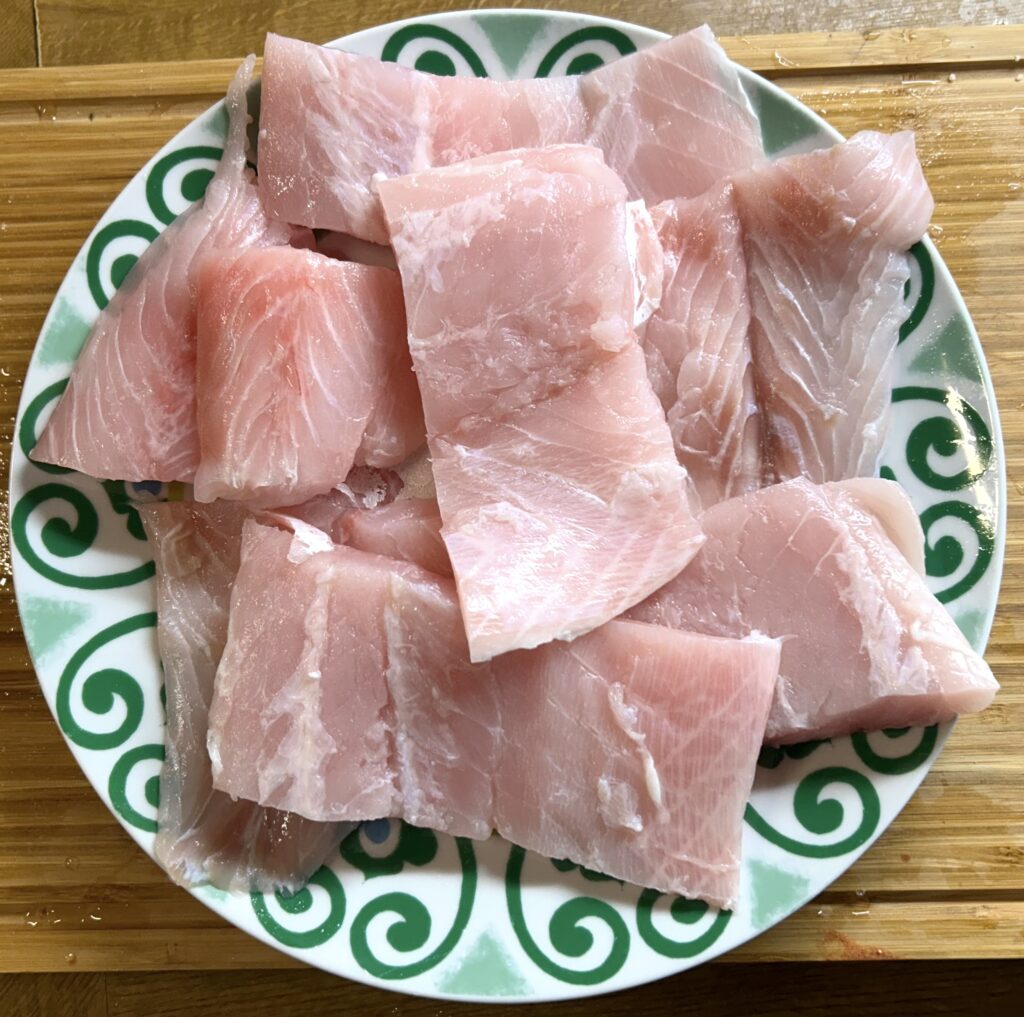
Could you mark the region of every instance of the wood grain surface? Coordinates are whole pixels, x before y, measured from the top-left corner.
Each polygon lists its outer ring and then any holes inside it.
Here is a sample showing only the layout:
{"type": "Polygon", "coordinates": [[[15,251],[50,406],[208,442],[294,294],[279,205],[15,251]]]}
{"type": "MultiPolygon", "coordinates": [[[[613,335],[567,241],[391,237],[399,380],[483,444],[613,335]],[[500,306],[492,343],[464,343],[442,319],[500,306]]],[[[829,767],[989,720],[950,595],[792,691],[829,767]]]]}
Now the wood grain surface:
{"type": "MultiPolygon", "coordinates": [[[[268,29],[322,42],[367,27],[403,18],[424,10],[439,11],[501,7],[569,9],[627,20],[676,34],[706,21],[718,35],[767,34],[846,30],[870,34],[880,29],[948,25],[1001,25],[1024,21],[1024,0],[831,0],[672,0],[434,0],[428,4],[420,0],[246,0],[240,3],[201,3],[196,0],[4,0],[22,21],[29,11],[39,36],[37,55],[40,65],[159,61],[244,55],[268,29]]],[[[0,66],[4,66],[5,43],[0,40],[0,66]]],[[[24,39],[14,52],[25,53],[24,39]]],[[[22,66],[27,61],[21,60],[8,66],[22,66]]]]}
{"type": "MultiPolygon", "coordinates": [[[[1009,488],[1009,538],[1000,606],[987,656],[1004,687],[990,711],[961,721],[917,796],[876,845],[823,896],[721,963],[609,1000],[603,1012],[724,1013],[749,990],[765,1001],[756,1013],[796,1012],[773,999],[801,999],[801,1014],[840,991],[839,1013],[865,1012],[856,1003],[885,996],[899,1013],[953,1013],[956,1001],[977,1000],[980,1013],[1011,1012],[1003,986],[1022,991],[1022,964],[993,960],[1024,957],[1024,603],[1024,291],[1019,278],[1024,259],[1024,28],[1007,27],[724,39],[729,54],[766,74],[843,130],[912,128],[937,202],[933,237],[950,265],[982,337],[1002,414],[1009,488]],[[856,965],[808,962],[882,960],[867,976],[856,965]],[[951,961],[907,966],[887,962],[911,958],[951,961]]],[[[106,811],[77,768],[41,698],[22,639],[12,592],[5,531],[0,568],[0,972],[64,972],[59,976],[12,975],[0,983],[0,1014],[179,1014],[216,987],[219,1014],[277,1014],[294,995],[318,1012],[473,1014],[483,1009],[414,1001],[295,969],[297,963],[236,931],[167,880],[106,811]]],[[[28,358],[49,303],[75,253],[103,210],[153,152],[221,94],[235,65],[229,59],[0,71],[0,461],[4,498],[14,415],[28,358]]],[[[86,0],[39,0],[40,13],[84,8],[86,0]]],[[[567,1014],[600,1009],[601,1003],[556,1008],[567,1014]]],[[[157,6],[136,1],[141,16],[157,6]]]]}

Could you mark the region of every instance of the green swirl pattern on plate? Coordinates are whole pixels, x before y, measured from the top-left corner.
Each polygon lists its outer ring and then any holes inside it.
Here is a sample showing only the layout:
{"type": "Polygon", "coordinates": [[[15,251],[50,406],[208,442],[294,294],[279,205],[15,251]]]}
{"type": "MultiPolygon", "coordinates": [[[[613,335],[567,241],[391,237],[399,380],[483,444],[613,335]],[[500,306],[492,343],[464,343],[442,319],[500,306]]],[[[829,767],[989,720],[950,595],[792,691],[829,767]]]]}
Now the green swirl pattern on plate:
{"type": "Polygon", "coordinates": [[[137,679],[122,668],[104,668],[89,675],[80,683],[80,696],[83,707],[95,716],[108,715],[119,699],[125,709],[125,717],[115,730],[105,732],[88,730],[75,716],[72,694],[80,672],[93,654],[122,637],[143,629],[155,627],[157,620],[156,612],[148,612],[125,619],[106,628],[89,639],[72,655],[60,677],[56,698],[56,711],[58,722],[67,738],[75,744],[87,749],[104,750],[120,746],[136,732],[144,712],[144,693],[137,679]]]}
{"type": "MultiPolygon", "coordinates": [[[[654,927],[652,912],[655,904],[663,895],[656,891],[647,889],[640,894],[636,909],[638,931],[645,942],[661,955],[673,958],[695,958],[711,947],[721,937],[733,914],[727,911],[715,911],[712,922],[695,936],[682,939],[669,938],[654,927]]],[[[675,922],[686,928],[697,926],[705,916],[713,912],[705,902],[675,897],[670,907],[670,915],[675,922]]]]}
{"type": "Polygon", "coordinates": [[[321,867],[310,879],[306,887],[291,895],[279,893],[268,895],[255,892],[250,893],[251,906],[261,926],[278,942],[287,947],[304,950],[324,944],[339,932],[344,922],[346,907],[346,897],[343,885],[336,874],[330,868],[321,867]],[[277,906],[289,916],[304,916],[314,907],[314,898],[310,886],[318,887],[326,894],[329,906],[328,915],[314,927],[303,930],[288,928],[272,915],[267,905],[267,898],[272,895],[277,906]]]}
{"type": "MultiPolygon", "coordinates": [[[[734,914],[629,886],[562,860],[541,861],[496,839],[476,845],[400,824],[363,826],[298,894],[206,895],[218,913],[331,971],[433,994],[517,999],[569,996],[616,988],[668,974],[730,949],[827,885],[891,820],[929,765],[946,730],[933,727],[763,750],[746,823],[747,881],[773,890],[758,907],[744,899],[734,914]]],[[[25,626],[36,656],[41,685],[92,783],[107,795],[117,815],[147,847],[156,828],[162,682],[157,660],[117,652],[153,624],[151,575],[131,485],[95,482],[27,459],[43,419],[63,391],[82,337],[146,248],[210,184],[227,122],[220,105],[183,132],[129,186],[101,221],[62,287],[35,353],[18,424],[12,471],[12,539],[18,589],[34,605],[74,599],[73,621],[61,621],[64,642],[46,636],[53,612],[25,612],[25,626]]],[[[927,241],[913,247],[907,319],[900,331],[892,429],[882,474],[900,480],[910,492],[926,535],[926,566],[938,597],[981,633],[992,614],[1000,543],[1000,446],[979,345],[937,252],[927,241]]],[[[653,41],[647,31],[574,15],[477,11],[388,26],[347,39],[345,47],[441,75],[543,77],[584,72],[653,41]]],[[[768,152],[831,140],[821,122],[772,86],[743,74],[768,152]]],[[[181,498],[180,484],[148,496],[181,498]]]]}
{"type": "Polygon", "coordinates": [[[350,936],[352,954],[362,969],[379,978],[391,981],[411,978],[434,968],[452,952],[467,927],[475,899],[478,877],[473,843],[463,838],[455,838],[461,872],[461,882],[455,915],[450,928],[441,942],[423,958],[403,964],[394,964],[381,960],[370,944],[369,926],[379,916],[394,915],[398,918],[387,928],[386,939],[391,948],[402,953],[410,953],[420,950],[428,943],[433,923],[430,910],[419,897],[407,892],[389,892],[375,898],[363,907],[354,919],[350,936]]]}
{"type": "Polygon", "coordinates": [[[550,955],[540,946],[530,931],[523,904],[522,876],[526,852],[518,846],[511,846],[505,876],[506,898],[509,916],[516,936],[525,953],[542,971],[564,982],[579,985],[595,985],[606,981],[621,970],[629,954],[630,934],[625,922],[617,909],[606,901],[587,896],[576,897],[559,905],[550,919],[548,930],[551,946],[564,957],[583,958],[594,948],[594,934],[581,923],[585,920],[598,921],[611,932],[611,947],[606,956],[591,967],[579,969],[566,966],[550,955]]]}
{"type": "Polygon", "coordinates": [[[801,780],[796,789],[793,800],[793,813],[803,829],[813,834],[824,835],[832,833],[839,829],[845,819],[845,809],[838,799],[824,796],[825,789],[830,785],[838,783],[848,785],[856,794],[861,804],[861,819],[854,831],[838,841],[823,844],[795,839],[778,830],[764,818],[752,804],[748,804],[745,815],[746,821],[756,832],[773,844],[797,856],[809,858],[829,858],[847,854],[866,844],[877,831],[881,815],[881,805],[877,791],[870,779],[861,772],[845,767],[830,766],[813,772],[801,780]]]}
{"type": "Polygon", "coordinates": [[[122,755],[112,769],[109,780],[108,791],[114,809],[127,823],[145,832],[156,833],[157,827],[156,811],[159,803],[159,775],[153,774],[144,783],[144,797],[151,815],[143,814],[130,802],[128,784],[133,771],[141,762],[164,761],[164,745],[155,743],[141,745],[129,750],[122,755]]]}
{"type": "MultiPolygon", "coordinates": [[[[937,742],[938,732],[937,724],[925,728],[915,729],[920,735],[917,745],[900,755],[892,756],[876,752],[871,745],[871,735],[861,732],[854,734],[851,740],[855,751],[860,759],[874,772],[886,774],[903,774],[918,768],[928,760],[937,742]]],[[[881,734],[888,739],[901,739],[907,734],[909,729],[885,729],[881,734]]]]}

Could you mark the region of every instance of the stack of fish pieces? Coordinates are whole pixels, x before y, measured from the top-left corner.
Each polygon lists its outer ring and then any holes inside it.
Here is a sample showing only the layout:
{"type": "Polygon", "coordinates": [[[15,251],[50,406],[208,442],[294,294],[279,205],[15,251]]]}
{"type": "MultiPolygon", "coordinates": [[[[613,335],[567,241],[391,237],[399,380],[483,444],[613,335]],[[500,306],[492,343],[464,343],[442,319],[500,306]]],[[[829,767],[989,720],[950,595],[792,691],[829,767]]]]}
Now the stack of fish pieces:
{"type": "Polygon", "coordinates": [[[147,251],[100,317],[32,457],[107,479],[192,482],[195,500],[143,509],[157,564],[160,645],[168,694],[168,730],[156,853],[179,883],[296,889],[356,821],[390,817],[477,839],[496,831],[516,843],[635,883],[731,907],[738,896],[742,818],[760,746],[931,722],[986,707],[997,684],[924,583],[921,527],[905,494],[878,472],[910,246],[924,234],[933,205],[909,134],[863,133],[830,149],[769,161],[736,70],[703,27],[575,78],[511,82],[443,78],[273,35],[266,40],[257,176],[246,166],[248,59],[228,90],[228,144],[204,201],[177,219],[147,251]]]}

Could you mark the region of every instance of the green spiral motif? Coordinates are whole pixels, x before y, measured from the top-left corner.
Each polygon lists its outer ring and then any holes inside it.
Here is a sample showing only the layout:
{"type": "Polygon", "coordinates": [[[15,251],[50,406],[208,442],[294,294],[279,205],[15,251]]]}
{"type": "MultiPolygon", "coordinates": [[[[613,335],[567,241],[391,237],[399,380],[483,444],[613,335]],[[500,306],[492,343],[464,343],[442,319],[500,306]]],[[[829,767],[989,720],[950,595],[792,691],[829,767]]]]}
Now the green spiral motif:
{"type": "MultiPolygon", "coordinates": [[[[138,237],[150,244],[158,235],[158,231],[150,224],[139,220],[125,219],[110,223],[98,231],[90,244],[86,258],[86,275],[90,292],[99,310],[103,310],[109,301],[100,273],[103,253],[110,244],[125,237],[138,237]]],[[[114,291],[120,286],[138,259],[136,255],[124,254],[116,259],[111,267],[110,282],[114,291]]]]}
{"type": "Polygon", "coordinates": [[[799,784],[794,795],[794,814],[806,831],[820,835],[832,833],[841,826],[845,816],[843,804],[833,798],[821,798],[825,787],[834,783],[848,784],[858,794],[862,808],[862,817],[857,829],[840,841],[830,844],[816,844],[795,840],[772,827],[750,803],[746,806],[745,821],[763,838],[791,853],[807,858],[832,858],[848,853],[865,844],[877,829],[882,814],[878,794],[871,781],[861,773],[845,767],[827,767],[807,775],[799,784]]]}
{"type": "Polygon", "coordinates": [[[612,934],[612,945],[608,956],[591,968],[578,970],[566,967],[544,952],[530,934],[523,910],[521,879],[526,852],[521,847],[513,846],[510,851],[505,876],[506,901],[512,926],[519,943],[534,964],[547,974],[564,982],[577,985],[596,985],[612,977],[623,967],[630,951],[630,934],[625,922],[614,907],[608,903],[591,897],[578,897],[563,903],[556,910],[549,923],[549,934],[552,947],[566,957],[581,958],[590,952],[594,944],[592,933],[580,923],[585,919],[597,919],[607,926],[612,934]]]}
{"type": "Polygon", "coordinates": [[[148,760],[164,761],[164,745],[154,743],[134,747],[123,754],[112,769],[108,784],[108,789],[112,805],[117,813],[128,823],[143,831],[155,833],[158,827],[155,813],[159,803],[159,775],[153,775],[146,782],[144,788],[144,796],[148,804],[154,811],[153,817],[144,815],[133,807],[128,799],[127,784],[132,770],[138,763],[148,760]]]}
{"type": "Polygon", "coordinates": [[[427,865],[435,858],[438,848],[437,838],[433,831],[409,825],[402,821],[400,825],[400,832],[394,849],[386,855],[375,855],[366,851],[361,842],[362,832],[361,828],[354,830],[341,844],[340,853],[347,862],[361,871],[366,879],[396,874],[402,871],[406,863],[417,866],[427,865]]]}
{"type": "MultiPolygon", "coordinates": [[[[168,175],[175,168],[187,161],[219,161],[223,153],[222,149],[210,146],[189,146],[169,153],[155,164],[148,175],[145,188],[146,200],[154,216],[165,225],[171,224],[177,216],[166,203],[165,189],[168,175]]],[[[209,183],[213,178],[215,170],[202,166],[187,172],[180,182],[180,195],[190,204],[201,200],[209,183]]]]}
{"type": "MultiPolygon", "coordinates": [[[[541,60],[534,77],[541,78],[548,77],[561,58],[574,48],[589,42],[603,42],[611,44],[621,55],[627,55],[636,51],[636,46],[630,38],[620,31],[609,26],[592,26],[577,30],[562,38],[551,47],[541,60]]],[[[585,51],[572,59],[566,69],[568,76],[585,73],[603,65],[606,61],[597,53],[585,51]]]]}
{"type": "Polygon", "coordinates": [[[909,253],[917,263],[921,275],[920,290],[910,314],[899,330],[898,344],[907,339],[917,328],[926,316],[934,294],[935,282],[935,271],[931,255],[923,242],[918,242],[911,248],[909,253]]]}
{"type": "MultiPolygon", "coordinates": [[[[721,937],[732,916],[731,912],[719,910],[708,928],[695,937],[681,940],[671,939],[655,928],[652,919],[653,906],[663,894],[655,890],[645,889],[638,900],[636,914],[638,931],[642,939],[660,955],[675,959],[693,958],[705,951],[721,937]]],[[[708,913],[709,907],[705,902],[678,897],[673,900],[670,909],[671,917],[682,926],[694,926],[708,913]]]]}
{"type": "Polygon", "coordinates": [[[104,629],[92,637],[71,656],[59,679],[56,700],[56,710],[58,722],[63,732],[73,743],[86,749],[105,750],[123,745],[138,729],[144,710],[144,695],[139,682],[130,674],[118,668],[104,668],[87,676],[81,686],[81,701],[86,710],[97,716],[108,714],[114,707],[116,698],[123,701],[126,715],[119,727],[111,732],[90,732],[75,720],[71,703],[72,690],[79,673],[88,660],[97,650],[126,635],[156,625],[157,617],[154,611],[130,617],[104,629]]]}
{"type": "Polygon", "coordinates": [[[956,491],[965,489],[977,482],[990,466],[994,450],[991,434],[985,422],[976,409],[956,393],[945,389],[916,386],[895,388],[892,397],[894,403],[917,400],[939,403],[947,408],[950,416],[931,417],[916,425],[907,440],[906,451],[907,462],[915,476],[928,486],[941,491],[956,491]],[[948,458],[961,449],[971,449],[966,468],[952,475],[945,475],[934,472],[928,462],[928,453],[933,450],[941,456],[948,458]]]}
{"type": "Polygon", "coordinates": [[[99,532],[99,516],[91,500],[78,489],[64,484],[47,483],[29,490],[17,503],[11,517],[12,540],[25,561],[39,574],[60,585],[79,589],[98,590],[127,586],[143,581],[156,574],[154,562],[150,561],[124,572],[86,576],[80,576],[59,569],[43,559],[32,545],[28,535],[28,522],[33,510],[53,500],[65,503],[75,511],[75,521],[71,523],[59,516],[48,519],[41,528],[40,537],[46,550],[57,557],[68,558],[80,556],[91,547],[99,532]]]}
{"type": "MultiPolygon", "coordinates": [[[[462,38],[450,30],[432,24],[412,24],[399,29],[392,34],[382,49],[381,60],[388,62],[399,62],[402,51],[411,42],[422,39],[434,40],[448,45],[463,58],[476,77],[484,78],[488,76],[484,64],[473,48],[462,38]]],[[[457,72],[456,65],[449,55],[438,49],[429,49],[420,54],[414,64],[415,69],[440,76],[454,76],[457,72]]]]}
{"type": "MultiPolygon", "coordinates": [[[[916,769],[927,761],[936,743],[938,730],[937,724],[921,729],[920,742],[912,749],[900,756],[887,756],[876,753],[870,744],[868,735],[863,732],[856,732],[852,737],[852,744],[859,758],[875,772],[890,775],[904,774],[916,769]]],[[[885,729],[883,733],[885,737],[892,739],[899,738],[906,734],[907,729],[885,729]]]]}
{"type": "Polygon", "coordinates": [[[289,915],[300,915],[309,912],[313,905],[313,897],[308,885],[317,886],[327,893],[330,905],[327,917],[314,928],[304,931],[288,929],[270,914],[264,893],[250,892],[250,902],[253,910],[262,927],[278,942],[288,947],[299,949],[306,949],[318,946],[330,940],[343,926],[346,908],[346,899],[342,883],[332,870],[323,866],[311,877],[306,887],[291,895],[275,892],[274,896],[279,907],[289,915]]]}
{"type": "Polygon", "coordinates": [[[353,922],[350,939],[353,957],[364,970],[380,979],[397,980],[411,978],[433,968],[452,952],[468,925],[475,898],[478,877],[475,854],[471,842],[463,838],[455,838],[462,874],[462,878],[455,918],[446,936],[431,952],[419,960],[403,965],[396,965],[380,961],[368,943],[368,929],[371,922],[380,915],[392,914],[398,917],[388,928],[386,938],[392,948],[405,954],[423,948],[429,939],[432,923],[429,911],[419,899],[403,892],[391,892],[374,899],[361,909],[353,922]]]}
{"type": "MultiPolygon", "coordinates": [[[[67,387],[69,379],[62,379],[48,386],[32,399],[25,411],[18,425],[18,438],[19,446],[26,458],[30,458],[31,452],[38,440],[38,420],[42,412],[49,403],[59,398],[67,387]]],[[[56,475],[71,473],[70,469],[53,464],[33,462],[34,467],[43,472],[56,475]]]]}
{"type": "Polygon", "coordinates": [[[996,538],[994,522],[987,512],[977,506],[961,501],[946,501],[931,506],[919,516],[925,536],[925,558],[926,574],[933,578],[944,578],[951,575],[959,569],[964,559],[964,546],[953,536],[947,533],[933,543],[929,535],[932,526],[942,518],[956,518],[967,524],[974,533],[978,546],[977,555],[968,572],[953,584],[935,593],[935,597],[946,605],[971,590],[985,574],[994,555],[996,538]]]}

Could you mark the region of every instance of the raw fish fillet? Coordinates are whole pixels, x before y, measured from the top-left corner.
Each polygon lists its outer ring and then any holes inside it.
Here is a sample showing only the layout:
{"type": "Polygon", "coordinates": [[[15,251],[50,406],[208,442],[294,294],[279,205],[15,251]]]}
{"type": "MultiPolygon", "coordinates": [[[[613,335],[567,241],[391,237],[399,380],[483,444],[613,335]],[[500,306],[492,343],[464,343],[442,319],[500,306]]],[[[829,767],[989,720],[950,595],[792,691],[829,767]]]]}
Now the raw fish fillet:
{"type": "Polygon", "coordinates": [[[245,91],[251,80],[254,60],[251,56],[241,66],[227,93],[229,128],[223,156],[202,202],[182,214],[147,248],[97,320],[72,372],[70,382],[31,455],[37,461],[62,465],[96,477],[137,481],[191,481],[199,460],[195,400],[196,278],[201,257],[212,250],[286,246],[292,235],[291,227],[269,219],[261,206],[253,175],[246,167],[245,152],[248,116],[245,91]]]}
{"type": "Polygon", "coordinates": [[[297,889],[334,850],[348,827],[335,823],[321,823],[242,800],[236,801],[212,787],[209,758],[206,749],[207,720],[216,669],[227,637],[230,588],[239,567],[240,540],[246,513],[239,507],[223,503],[206,506],[180,502],[138,506],[155,556],[159,623],[158,636],[166,690],[167,727],[156,840],[156,857],[175,881],[188,887],[207,882],[223,889],[297,889]]]}
{"type": "Polygon", "coordinates": [[[436,500],[407,498],[379,508],[351,511],[342,518],[338,535],[339,540],[356,549],[415,564],[429,572],[452,578],[452,566],[441,535],[441,516],[436,500]]]}
{"type": "Polygon", "coordinates": [[[767,483],[803,475],[816,483],[877,474],[887,423],[898,329],[909,312],[902,294],[910,272],[907,250],[925,233],[934,205],[915,152],[913,134],[863,132],[832,148],[786,158],[736,177],[734,183],[746,252],[753,322],[751,330],[756,389],[763,416],[767,483]]]}
{"type": "Polygon", "coordinates": [[[623,58],[583,76],[504,82],[475,78],[439,77],[269,33],[265,49],[259,143],[259,175],[262,195],[272,214],[285,221],[340,231],[383,244],[388,236],[372,184],[375,175],[399,176],[496,152],[569,143],[601,146],[611,167],[625,180],[631,196],[652,204],[670,197],[698,195],[723,176],[748,168],[763,159],[760,129],[734,67],[705,26],[623,58]]]}
{"type": "Polygon", "coordinates": [[[760,434],[750,349],[750,308],[740,226],[730,183],[695,198],[664,202],[651,210],[664,253],[664,275],[660,303],[641,333],[649,377],[665,411],[679,461],[686,468],[702,504],[706,507],[761,486],[760,434]]]}
{"type": "Polygon", "coordinates": [[[800,478],[713,506],[700,517],[707,541],[693,562],[669,583],[628,615],[649,623],[734,638],[756,631],[783,639],[779,679],[765,737],[771,745],[833,737],[857,731],[931,724],[986,708],[998,687],[987,664],[972,648],[889,534],[897,536],[919,563],[924,540],[909,500],[893,482],[871,478],[819,486],[800,478]]]}
{"type": "Polygon", "coordinates": [[[217,786],[239,795],[274,803],[323,819],[367,819],[390,815],[457,835],[485,839],[493,829],[525,847],[582,864],[622,879],[730,907],[736,900],[743,811],[750,789],[779,660],[779,642],[757,637],[742,641],[717,639],[631,622],[613,621],[571,643],[555,643],[471,665],[453,583],[412,566],[345,547],[315,549],[284,533],[249,523],[233,598],[229,643],[219,671],[211,715],[210,746],[217,786]]]}
{"type": "Polygon", "coordinates": [[[260,506],[302,501],[342,484],[354,464],[382,467],[397,465],[424,442],[424,431],[420,401],[406,342],[401,283],[395,271],[334,260],[311,251],[285,248],[221,252],[204,259],[198,277],[197,407],[201,457],[194,484],[197,500],[234,499],[260,506]]]}
{"type": "Polygon", "coordinates": [[[387,665],[383,611],[387,592],[379,587],[376,557],[332,544],[325,534],[319,542],[248,521],[242,537],[242,564],[233,589],[228,642],[218,670],[215,697],[211,707],[208,745],[216,786],[234,797],[247,798],[312,817],[359,818],[391,816],[398,806],[391,773],[387,691],[379,676],[387,665]],[[237,765],[244,754],[252,765],[237,765]],[[337,676],[351,674],[352,681],[337,680],[337,676]],[[262,664],[258,671],[252,665],[257,658],[262,664]],[[359,759],[358,773],[350,762],[359,759]]]}
{"type": "Polygon", "coordinates": [[[473,661],[555,639],[571,639],[607,621],[658,588],[690,560],[702,540],[685,498],[685,472],[677,463],[663,413],[646,377],[643,355],[632,328],[636,306],[633,270],[627,250],[626,190],[595,148],[567,146],[496,155],[379,183],[405,290],[410,345],[423,403],[444,537],[458,586],[473,661]]]}

